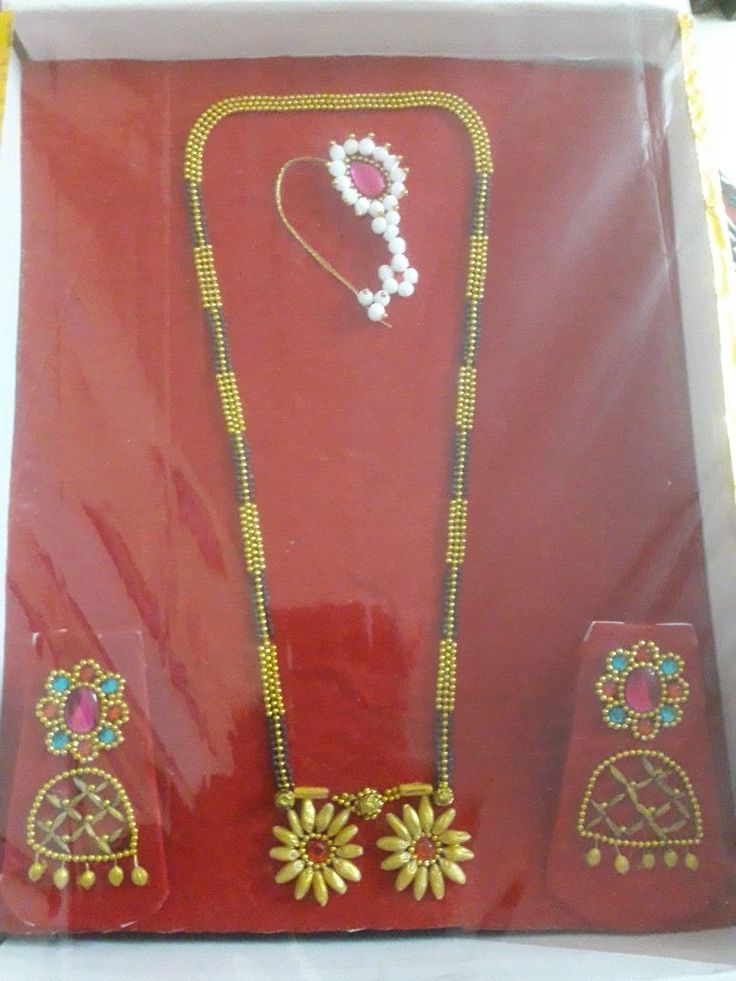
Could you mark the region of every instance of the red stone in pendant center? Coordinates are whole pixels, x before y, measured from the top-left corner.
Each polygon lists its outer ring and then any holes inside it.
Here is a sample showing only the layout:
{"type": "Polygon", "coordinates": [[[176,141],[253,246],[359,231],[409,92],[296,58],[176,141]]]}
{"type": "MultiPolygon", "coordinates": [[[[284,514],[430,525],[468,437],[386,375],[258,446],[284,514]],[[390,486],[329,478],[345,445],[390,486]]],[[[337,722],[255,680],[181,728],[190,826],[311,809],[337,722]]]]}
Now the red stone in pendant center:
{"type": "Polygon", "coordinates": [[[385,188],[385,183],[383,174],[379,169],[371,164],[359,161],[352,162],[349,168],[351,178],[357,190],[363,195],[370,198],[374,198],[380,196],[383,192],[385,188]]]}
{"type": "Polygon", "coordinates": [[[315,863],[322,863],[328,858],[330,851],[329,844],[322,839],[316,838],[312,838],[307,842],[305,850],[309,860],[315,863]]]}
{"type": "Polygon", "coordinates": [[[436,848],[434,842],[428,837],[424,836],[419,838],[416,842],[414,851],[417,859],[421,861],[427,861],[435,858],[436,852],[436,848]]]}
{"type": "Polygon", "coordinates": [[[78,687],[72,692],[67,701],[65,709],[65,721],[71,731],[78,734],[87,734],[96,728],[99,718],[99,712],[97,696],[91,689],[84,687],[78,687]]]}
{"type": "Polygon", "coordinates": [[[653,668],[641,667],[633,670],[626,679],[625,688],[625,699],[628,705],[637,712],[649,712],[654,710],[659,704],[661,696],[661,686],[658,674],[653,668]]]}

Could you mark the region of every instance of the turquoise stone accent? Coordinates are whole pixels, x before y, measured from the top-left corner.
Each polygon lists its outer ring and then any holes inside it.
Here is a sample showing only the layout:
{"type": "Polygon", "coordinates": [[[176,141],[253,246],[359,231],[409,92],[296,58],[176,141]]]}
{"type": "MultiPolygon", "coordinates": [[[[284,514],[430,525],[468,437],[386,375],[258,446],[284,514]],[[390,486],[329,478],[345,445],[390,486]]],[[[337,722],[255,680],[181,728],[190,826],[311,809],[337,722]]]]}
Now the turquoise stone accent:
{"type": "Polygon", "coordinates": [[[676,710],[673,706],[669,705],[663,705],[660,710],[660,716],[663,722],[667,723],[675,720],[677,714],[676,710]]]}
{"type": "Polygon", "coordinates": [[[119,684],[117,679],[113,678],[107,678],[102,682],[101,687],[105,694],[113,694],[118,691],[119,684]]]}
{"type": "Polygon", "coordinates": [[[627,717],[626,711],[621,706],[613,706],[608,711],[608,717],[611,722],[618,725],[624,723],[627,717]]]}
{"type": "Polygon", "coordinates": [[[52,737],[51,742],[53,748],[57,750],[62,750],[69,744],[69,736],[63,732],[55,732],[52,737]]]}
{"type": "Polygon", "coordinates": [[[675,675],[678,671],[678,665],[677,661],[671,658],[667,658],[662,662],[661,669],[665,675],[670,676],[675,675]]]}
{"type": "Polygon", "coordinates": [[[623,670],[628,664],[628,658],[625,654],[621,653],[617,653],[612,659],[611,663],[613,668],[617,671],[623,670]]]}
{"type": "Polygon", "coordinates": [[[99,735],[99,738],[102,743],[108,745],[115,741],[116,735],[113,729],[106,728],[101,731],[99,735]]]}
{"type": "Polygon", "coordinates": [[[70,682],[68,678],[61,676],[57,676],[53,681],[51,686],[53,690],[59,693],[65,692],[70,686],[70,682]]]}

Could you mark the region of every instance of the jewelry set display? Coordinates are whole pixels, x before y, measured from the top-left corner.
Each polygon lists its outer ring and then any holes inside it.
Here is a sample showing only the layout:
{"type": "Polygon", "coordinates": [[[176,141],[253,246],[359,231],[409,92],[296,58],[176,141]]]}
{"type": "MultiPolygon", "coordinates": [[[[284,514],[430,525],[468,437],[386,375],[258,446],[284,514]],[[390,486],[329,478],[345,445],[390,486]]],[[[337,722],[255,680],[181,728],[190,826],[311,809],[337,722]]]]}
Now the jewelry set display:
{"type": "MultiPolygon", "coordinates": [[[[647,748],[634,748],[620,751],[606,758],[593,770],[580,806],[577,829],[580,836],[594,842],[585,855],[589,868],[598,867],[602,860],[601,846],[610,846],[614,852],[614,869],[621,874],[629,873],[634,855],[640,856],[639,868],[650,871],[656,867],[656,855],[661,854],[666,868],[676,868],[683,851],[685,868],[696,871],[700,860],[692,850],[703,841],[703,823],[700,805],[689,776],[679,764],[662,752],[647,748]]],[[[595,690],[602,704],[602,718],[606,726],[620,732],[628,732],[638,742],[650,742],[663,730],[680,724],[690,688],[684,677],[684,659],[675,653],[665,653],[652,641],[640,640],[629,648],[617,648],[607,655],[604,674],[596,681],[595,690]]]]}
{"type": "MultiPolygon", "coordinates": [[[[273,828],[277,843],[270,856],[282,865],[275,876],[278,883],[292,883],[296,899],[311,895],[324,906],[331,892],[345,893],[348,883],[360,880],[358,830],[350,817],[373,820],[386,809],[389,833],[378,840],[378,847],[388,853],[380,865],[396,876],[396,889],[411,887],[415,898],[445,896],[445,882],[465,883],[462,864],[474,857],[466,843],[471,835],[453,828],[451,725],[455,703],[459,588],[467,536],[467,474],[475,401],[477,351],[488,247],[487,220],[491,158],[487,133],[480,117],[464,100],[444,92],[420,91],[376,94],[253,96],[227,99],[210,107],[196,122],[187,142],[185,170],[192,223],[194,257],[204,317],[212,339],[215,379],[234,463],[237,503],[248,582],[254,609],[265,716],[268,724],[277,807],[285,811],[286,823],[273,828]],[[437,742],[434,782],[400,782],[384,791],[371,786],[355,791],[333,793],[327,786],[302,786],[295,781],[291,767],[278,651],[269,608],[265,554],[239,385],[233,369],[215,258],[207,228],[202,181],[203,157],[208,136],[219,122],[236,113],[300,111],[370,111],[436,109],[450,112],[462,123],[469,138],[475,176],[469,239],[461,356],[457,371],[457,392],[452,429],[452,459],[444,577],[434,713],[437,742]],[[405,800],[399,814],[390,809],[405,800]]],[[[406,240],[398,234],[408,172],[400,158],[372,134],[359,138],[353,135],[330,145],[326,159],[317,158],[327,172],[326,177],[357,216],[370,221],[372,232],[385,240],[390,261],[379,268],[380,290],[354,287],[305,240],[284,214],[282,187],[285,173],[296,162],[315,158],[297,158],[284,164],[275,181],[276,207],[285,227],[320,265],[354,294],[372,322],[383,322],[392,297],[410,298],[419,276],[408,260],[406,240]]]]}
{"type": "MultiPolygon", "coordinates": [[[[268,735],[276,805],[283,815],[269,832],[263,829],[264,850],[277,865],[274,879],[298,901],[310,896],[321,906],[359,880],[364,853],[358,822],[385,818],[387,826],[376,842],[380,867],[393,876],[394,887],[418,899],[444,899],[448,885],[466,882],[465,864],[474,859],[469,832],[457,828],[453,780],[453,730],[459,654],[458,619],[461,579],[468,534],[468,468],[476,399],[478,347],[488,250],[487,220],[492,166],[487,130],[476,111],[460,97],[441,91],[408,92],[234,97],[213,104],[195,122],[186,144],[185,175],[193,238],[192,246],[202,311],[212,344],[214,380],[233,463],[235,498],[247,584],[253,609],[263,708],[268,735]],[[444,553],[437,554],[443,573],[434,701],[430,714],[436,737],[433,777],[421,782],[415,773],[385,789],[367,784],[348,790],[330,788],[330,779],[317,774],[313,783],[297,782],[291,766],[280,656],[269,603],[266,553],[246,431],[246,411],[231,357],[228,329],[205,206],[203,163],[207,140],[220,121],[237,114],[299,112],[378,112],[416,109],[449,111],[465,129],[473,163],[473,184],[454,403],[448,425],[451,459],[444,553]]],[[[71,757],[77,764],[50,779],[39,789],[28,815],[27,844],[34,857],[27,877],[40,883],[48,873],[59,891],[70,885],[70,867],[79,870],[75,882],[90,891],[98,881],[95,869],[105,865],[109,884],[119,888],[126,880],[124,862],[132,863],[129,881],[144,887],[149,876],[138,860],[138,829],[131,800],[119,780],[92,763],[121,744],[128,716],[124,679],[86,658],[67,670],[53,670],[36,708],[50,755],[71,757]]],[[[275,176],[275,208],[285,228],[321,268],[352,293],[370,322],[386,326],[389,306],[410,299],[420,286],[401,227],[410,173],[401,156],[370,132],[361,136],[350,133],[325,147],[326,156],[298,156],[286,161],[275,176]],[[344,204],[385,243],[386,258],[369,284],[356,287],[311,245],[286,215],[283,186],[290,169],[299,164],[320,165],[325,186],[339,193],[344,204]]],[[[591,843],[584,858],[591,869],[601,866],[604,847],[614,850],[613,867],[620,874],[629,872],[636,854],[641,869],[653,870],[661,853],[665,868],[699,868],[693,849],[703,841],[703,821],[697,797],[686,771],[664,752],[638,745],[613,752],[593,769],[576,817],[576,834],[591,843]]],[[[681,722],[689,693],[683,658],[643,639],[630,647],[611,650],[595,687],[606,728],[645,745],[681,722]]],[[[378,335],[365,333],[367,346],[378,335]]],[[[571,820],[570,841],[577,846],[571,820]]]]}
{"type": "MultiPolygon", "coordinates": [[[[129,796],[120,781],[98,766],[82,765],[67,769],[47,781],[37,793],[27,818],[27,843],[35,857],[27,873],[31,882],[40,882],[53,865],[52,879],[55,887],[63,891],[71,881],[69,867],[80,870],[76,881],[84,890],[91,890],[97,881],[96,867],[108,865],[107,878],[110,885],[120,887],[125,880],[124,862],[132,859],[131,882],[137,886],[146,886],[149,874],[138,862],[138,829],[129,796]]],[[[125,681],[120,675],[106,671],[93,659],[85,659],[78,662],[70,671],[54,670],[46,679],[45,694],[36,704],[36,716],[46,730],[46,749],[54,756],[71,756],[78,764],[91,764],[103,752],[110,752],[123,742],[123,727],[129,718],[129,709],[124,699],[125,681]]]]}

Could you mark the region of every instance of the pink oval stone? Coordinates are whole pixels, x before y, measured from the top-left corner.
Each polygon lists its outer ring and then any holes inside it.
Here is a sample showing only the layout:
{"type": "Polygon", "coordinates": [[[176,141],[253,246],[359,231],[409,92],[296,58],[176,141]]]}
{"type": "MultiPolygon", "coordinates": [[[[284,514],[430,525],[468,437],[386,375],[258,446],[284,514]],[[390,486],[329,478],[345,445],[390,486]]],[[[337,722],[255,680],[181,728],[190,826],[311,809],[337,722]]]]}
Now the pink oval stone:
{"type": "Polygon", "coordinates": [[[363,195],[370,198],[375,198],[382,194],[385,188],[385,181],[382,172],[376,167],[368,163],[360,161],[356,161],[350,164],[350,176],[357,190],[363,195]]]}
{"type": "Polygon", "coordinates": [[[79,687],[74,689],[68,698],[65,709],[65,721],[71,731],[78,734],[85,734],[91,732],[97,725],[99,718],[99,711],[97,697],[93,691],[85,687],[79,687]]]}
{"type": "Polygon", "coordinates": [[[626,702],[635,712],[651,712],[659,705],[661,694],[661,686],[659,676],[653,668],[647,667],[633,669],[628,676],[625,683],[624,694],[626,702]]]}

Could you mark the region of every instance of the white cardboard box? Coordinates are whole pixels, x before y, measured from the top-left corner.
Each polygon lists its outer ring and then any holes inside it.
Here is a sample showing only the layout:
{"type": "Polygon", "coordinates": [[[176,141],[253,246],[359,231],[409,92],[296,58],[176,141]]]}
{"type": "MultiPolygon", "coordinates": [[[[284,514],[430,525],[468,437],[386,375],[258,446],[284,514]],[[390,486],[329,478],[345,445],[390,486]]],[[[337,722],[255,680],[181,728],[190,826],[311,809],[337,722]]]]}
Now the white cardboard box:
{"type": "MultiPolygon", "coordinates": [[[[101,58],[166,59],[330,54],[437,55],[507,59],[635,61],[666,66],[669,73],[680,73],[676,14],[681,7],[673,0],[545,2],[517,0],[231,0],[166,2],[123,0],[15,0],[16,31],[28,56],[38,59],[101,58]]],[[[293,976],[308,978],[571,978],[736,978],[736,930],[645,937],[571,936],[400,938],[238,942],[220,941],[63,941],[44,943],[12,940],[0,946],[0,976],[10,981],[99,977],[198,979],[216,969],[223,979],[293,976]]],[[[712,609],[732,767],[736,762],[736,605],[733,601],[736,566],[734,496],[727,453],[713,271],[696,154],[682,78],[669,75],[668,135],[683,316],[712,609]]],[[[19,145],[19,64],[12,63],[0,162],[3,208],[0,241],[0,391],[0,554],[5,555],[20,251],[19,145]]],[[[0,620],[4,611],[4,596],[0,590],[0,620]]]]}

